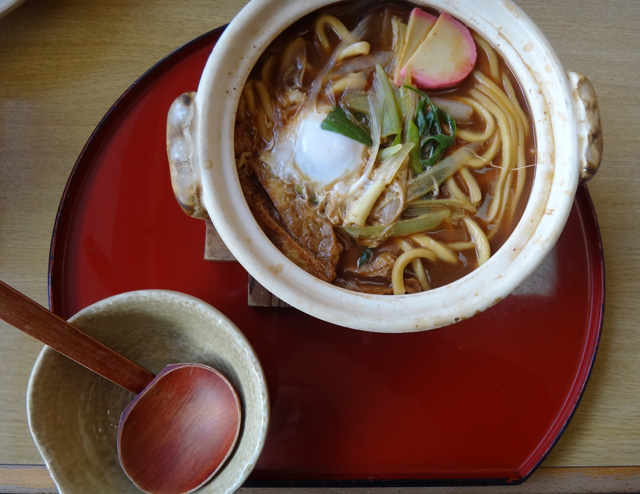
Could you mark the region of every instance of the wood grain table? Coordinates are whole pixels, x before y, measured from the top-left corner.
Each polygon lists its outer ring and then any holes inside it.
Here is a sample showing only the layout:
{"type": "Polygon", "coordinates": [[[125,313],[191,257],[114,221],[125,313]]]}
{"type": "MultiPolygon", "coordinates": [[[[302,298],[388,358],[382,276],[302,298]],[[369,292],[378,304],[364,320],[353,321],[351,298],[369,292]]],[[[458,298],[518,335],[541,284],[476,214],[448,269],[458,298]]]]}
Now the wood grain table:
{"type": "MultiPolygon", "coordinates": [[[[0,278],[46,306],[47,302],[47,268],[52,228],[64,185],[83,146],[109,107],[144,71],[167,54],[201,34],[230,21],[245,2],[241,0],[28,0],[0,20],[0,278]]],[[[555,47],[566,69],[582,72],[590,78],[599,96],[605,139],[605,153],[601,170],[589,186],[601,229],[605,255],[607,292],[604,329],[594,369],[581,403],[565,434],[542,465],[524,485],[499,489],[511,492],[640,492],[640,248],[640,134],[636,126],[640,104],[640,0],[518,0],[519,5],[535,20],[555,47]]],[[[0,492],[55,492],[55,487],[31,439],[26,419],[25,394],[30,369],[42,345],[0,322],[0,473],[0,492]]],[[[417,492],[423,489],[381,487],[379,493],[417,492]]],[[[430,492],[467,492],[465,488],[431,488],[430,492]]],[[[339,493],[337,488],[304,489],[304,492],[339,493]]],[[[497,488],[472,488],[472,492],[495,492],[497,488]]],[[[242,488],[241,492],[263,492],[257,488],[242,488]]],[[[353,488],[349,493],[367,492],[371,489],[353,488]]],[[[269,492],[283,492],[287,489],[264,489],[269,492]]]]}

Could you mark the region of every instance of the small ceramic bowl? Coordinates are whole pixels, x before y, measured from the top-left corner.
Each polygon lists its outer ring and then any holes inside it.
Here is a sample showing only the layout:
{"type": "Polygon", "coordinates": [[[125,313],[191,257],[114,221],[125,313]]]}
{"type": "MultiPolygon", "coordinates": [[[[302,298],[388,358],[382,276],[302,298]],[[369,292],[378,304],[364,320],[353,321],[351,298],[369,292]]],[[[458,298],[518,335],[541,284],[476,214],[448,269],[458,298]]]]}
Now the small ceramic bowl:
{"type": "Polygon", "coordinates": [[[602,153],[602,138],[597,100],[592,86],[582,74],[565,71],[549,42],[529,17],[510,0],[417,0],[412,3],[450,13],[486,39],[506,60],[524,91],[533,119],[537,149],[537,162],[532,189],[524,214],[508,240],[488,261],[468,275],[448,285],[417,294],[399,295],[373,295],[348,291],[319,280],[289,261],[268,239],[254,219],[244,198],[237,174],[234,153],[234,125],[238,102],[247,77],[265,48],[287,27],[304,16],[334,2],[330,0],[312,0],[301,2],[283,2],[279,0],[251,0],[229,25],[215,46],[205,67],[196,93],[178,97],[168,115],[168,147],[176,196],[186,212],[200,218],[210,217],[224,243],[247,271],[268,290],[291,305],[318,318],[350,328],[391,333],[427,330],[451,324],[483,311],[507,296],[535,271],[560,236],[570,212],[578,185],[590,179],[599,167],[602,153]]]}
{"type": "MultiPolygon", "coordinates": [[[[175,292],[159,290],[146,290],[126,293],[103,300],[84,309],[70,319],[72,324],[156,374],[170,363],[186,362],[206,364],[220,371],[232,383],[239,395],[243,412],[241,434],[231,456],[212,480],[199,489],[198,493],[230,493],[238,489],[252,471],[264,445],[269,417],[269,402],[265,378],[258,360],[248,341],[235,325],[216,309],[193,297],[175,292]]],[[[134,395],[57,353],[46,346],[41,352],[32,371],[27,392],[27,406],[29,426],[36,444],[58,488],[61,493],[111,493],[118,494],[142,492],[131,483],[119,464],[117,449],[117,428],[121,413],[134,395]]]]}

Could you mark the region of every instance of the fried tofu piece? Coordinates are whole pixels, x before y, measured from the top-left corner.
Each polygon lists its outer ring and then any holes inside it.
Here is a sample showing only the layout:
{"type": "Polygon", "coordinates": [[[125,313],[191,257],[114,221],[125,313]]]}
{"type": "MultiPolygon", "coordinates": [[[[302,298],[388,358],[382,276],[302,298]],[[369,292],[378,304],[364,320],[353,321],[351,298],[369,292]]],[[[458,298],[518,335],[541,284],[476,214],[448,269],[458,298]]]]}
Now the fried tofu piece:
{"type": "Polygon", "coordinates": [[[329,283],[336,278],[336,268],[342,248],[331,224],[317,215],[295,192],[294,187],[275,180],[261,163],[257,162],[249,168],[248,164],[238,169],[239,176],[243,191],[253,215],[269,239],[294,263],[311,274],[329,283]]]}

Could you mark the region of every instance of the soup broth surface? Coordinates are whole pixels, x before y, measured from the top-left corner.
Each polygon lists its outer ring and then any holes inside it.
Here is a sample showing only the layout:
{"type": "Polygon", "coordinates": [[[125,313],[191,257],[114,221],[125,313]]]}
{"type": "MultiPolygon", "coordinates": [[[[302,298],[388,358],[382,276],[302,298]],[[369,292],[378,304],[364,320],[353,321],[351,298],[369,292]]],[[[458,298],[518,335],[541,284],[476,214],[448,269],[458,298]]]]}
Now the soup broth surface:
{"type": "Polygon", "coordinates": [[[441,12],[422,8],[417,14],[410,3],[351,2],[338,4],[309,15],[282,33],[262,55],[245,86],[238,109],[235,138],[238,172],[248,204],[265,233],[288,258],[320,279],[352,290],[381,294],[402,294],[434,289],[463,277],[483,263],[505,243],[523,213],[532,184],[536,154],[532,120],[521,88],[504,60],[486,41],[470,30],[475,51],[473,69],[461,82],[446,87],[426,88],[412,78],[412,67],[404,52],[416,16],[444,24],[441,12]]]}

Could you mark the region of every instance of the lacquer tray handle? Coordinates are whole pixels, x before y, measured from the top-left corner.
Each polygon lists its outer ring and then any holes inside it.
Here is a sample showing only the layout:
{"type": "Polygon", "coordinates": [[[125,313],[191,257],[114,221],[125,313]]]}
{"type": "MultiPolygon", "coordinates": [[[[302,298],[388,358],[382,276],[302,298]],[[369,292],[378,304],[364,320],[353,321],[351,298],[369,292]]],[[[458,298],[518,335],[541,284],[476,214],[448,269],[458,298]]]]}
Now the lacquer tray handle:
{"type": "Polygon", "coordinates": [[[584,75],[576,72],[568,72],[568,74],[577,126],[580,173],[579,182],[583,184],[589,181],[597,172],[601,164],[603,152],[603,137],[599,106],[596,94],[592,84],[584,75]]]}

